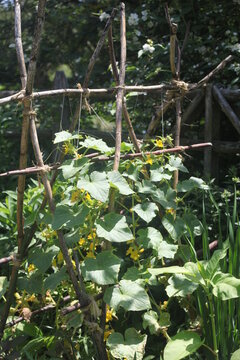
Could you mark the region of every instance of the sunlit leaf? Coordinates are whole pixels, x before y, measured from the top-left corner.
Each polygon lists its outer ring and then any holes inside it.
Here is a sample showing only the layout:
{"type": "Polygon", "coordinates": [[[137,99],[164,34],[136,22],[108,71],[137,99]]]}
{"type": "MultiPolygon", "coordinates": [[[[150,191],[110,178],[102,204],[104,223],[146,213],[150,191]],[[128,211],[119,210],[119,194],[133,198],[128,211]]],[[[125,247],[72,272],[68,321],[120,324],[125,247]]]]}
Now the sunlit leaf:
{"type": "Polygon", "coordinates": [[[113,213],[108,213],[110,214],[105,215],[103,220],[100,219],[96,221],[96,231],[98,236],[107,240],[111,242],[125,242],[131,240],[133,237],[132,233],[130,229],[127,224],[125,216],[113,213]]]}
{"type": "Polygon", "coordinates": [[[179,360],[184,358],[188,356],[197,351],[200,346],[201,346],[203,342],[202,342],[200,337],[197,333],[188,331],[182,331],[177,334],[178,335],[173,336],[169,342],[167,344],[164,350],[164,360],[179,360]]]}

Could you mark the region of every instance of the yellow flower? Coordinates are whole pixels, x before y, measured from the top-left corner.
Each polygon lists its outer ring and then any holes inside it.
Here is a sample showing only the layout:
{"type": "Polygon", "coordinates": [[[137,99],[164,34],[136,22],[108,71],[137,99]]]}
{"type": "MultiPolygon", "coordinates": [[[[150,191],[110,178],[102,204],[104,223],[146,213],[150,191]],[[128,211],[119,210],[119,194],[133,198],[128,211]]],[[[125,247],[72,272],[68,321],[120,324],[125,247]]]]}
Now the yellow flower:
{"type": "Polygon", "coordinates": [[[27,303],[28,302],[38,302],[38,301],[35,295],[33,294],[29,296],[26,298],[27,303]]]}
{"type": "Polygon", "coordinates": [[[65,143],[63,146],[63,150],[65,155],[69,153],[70,152],[70,148],[68,143],[65,143]]]}
{"type": "Polygon", "coordinates": [[[71,202],[76,202],[78,200],[79,196],[81,193],[79,190],[77,190],[73,192],[71,196],[71,202]]]}
{"type": "Polygon", "coordinates": [[[76,264],[74,260],[71,260],[73,265],[73,268],[76,269],[76,264]]]}
{"type": "Polygon", "coordinates": [[[130,259],[131,258],[135,261],[137,261],[140,257],[141,253],[144,252],[144,249],[140,249],[136,248],[134,250],[134,248],[130,246],[126,253],[126,255],[130,255],[130,259]]]}
{"type": "Polygon", "coordinates": [[[172,208],[170,208],[166,210],[167,215],[168,213],[174,215],[175,214],[175,210],[172,208]]]}
{"type": "Polygon", "coordinates": [[[56,268],[57,266],[57,264],[56,259],[53,259],[52,264],[52,266],[56,268]]]}
{"type": "Polygon", "coordinates": [[[63,255],[61,251],[60,251],[57,256],[57,260],[60,265],[63,261],[63,255]]]}
{"type": "Polygon", "coordinates": [[[108,330],[104,331],[104,342],[106,342],[106,341],[109,336],[113,331],[114,330],[108,330]]]}
{"type": "Polygon", "coordinates": [[[163,146],[163,141],[159,139],[157,139],[155,143],[157,147],[162,148],[163,148],[164,144],[163,146]]]}
{"type": "Polygon", "coordinates": [[[112,320],[113,309],[110,309],[109,305],[107,305],[106,318],[106,323],[107,323],[112,320]]]}
{"type": "Polygon", "coordinates": [[[89,246],[89,250],[92,251],[96,249],[96,245],[95,247],[93,243],[92,242],[89,246]]]}
{"type": "Polygon", "coordinates": [[[80,238],[79,242],[77,243],[81,246],[83,246],[86,242],[84,238],[80,238]]]}
{"type": "Polygon", "coordinates": [[[153,163],[153,161],[150,154],[148,155],[147,156],[146,164],[148,164],[152,165],[153,163]]]}
{"type": "Polygon", "coordinates": [[[164,301],[162,305],[161,306],[161,310],[166,310],[168,303],[168,301],[164,301]]]}
{"type": "Polygon", "coordinates": [[[89,251],[86,256],[88,258],[95,258],[95,256],[93,252],[91,251],[89,251]]]}
{"type": "Polygon", "coordinates": [[[20,294],[19,294],[17,291],[14,295],[16,299],[16,300],[20,300],[21,298],[20,294]]]}
{"type": "Polygon", "coordinates": [[[28,269],[28,273],[30,273],[34,271],[35,269],[35,265],[33,264],[29,264],[28,269]]]}
{"type": "Polygon", "coordinates": [[[88,240],[94,240],[92,239],[96,238],[96,233],[94,232],[90,233],[88,236],[88,240]]]}
{"type": "Polygon", "coordinates": [[[87,192],[85,196],[85,198],[87,201],[91,201],[91,197],[89,193],[87,192]]]}

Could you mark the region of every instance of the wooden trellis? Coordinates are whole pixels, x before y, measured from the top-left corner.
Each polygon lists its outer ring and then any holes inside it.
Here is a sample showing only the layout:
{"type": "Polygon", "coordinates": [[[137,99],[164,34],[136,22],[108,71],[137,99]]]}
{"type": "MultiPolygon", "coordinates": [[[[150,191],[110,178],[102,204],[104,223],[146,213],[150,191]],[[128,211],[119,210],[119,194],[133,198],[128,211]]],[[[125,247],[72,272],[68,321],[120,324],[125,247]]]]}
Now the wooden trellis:
{"type": "MultiPolygon", "coordinates": [[[[103,161],[114,160],[113,170],[118,170],[120,158],[131,158],[144,156],[134,131],[123,95],[131,91],[151,93],[166,92],[166,97],[161,108],[153,117],[149,125],[147,133],[150,137],[157,128],[160,117],[172,104],[176,104],[177,114],[177,121],[175,143],[174,148],[144,153],[148,154],[157,154],[177,152],[206,147],[205,154],[205,163],[209,163],[211,142],[211,132],[207,130],[212,118],[212,111],[209,100],[212,92],[219,103],[224,104],[223,109],[229,117],[231,112],[231,121],[240,134],[240,124],[238,118],[228,109],[222,98],[222,93],[215,87],[206,86],[206,130],[205,143],[195,144],[188,146],[180,146],[181,114],[181,100],[188,93],[197,92],[196,96],[186,112],[189,117],[203,98],[201,90],[217,72],[223,68],[228,62],[232,60],[232,56],[228,56],[209,74],[196,84],[188,84],[180,80],[180,60],[184,45],[178,52],[177,64],[175,67],[175,50],[177,42],[175,25],[169,20],[169,24],[171,31],[170,40],[171,44],[170,61],[173,78],[171,84],[161,84],[149,86],[125,86],[126,40],[125,5],[121,2],[120,9],[120,21],[121,57],[119,72],[117,67],[113,44],[112,31],[112,23],[117,11],[114,9],[105,27],[90,61],[82,87],[75,89],[59,89],[37,92],[33,90],[37,59],[44,20],[46,0],[38,0],[38,12],[28,70],[25,65],[21,34],[21,12],[19,0],[15,0],[15,35],[17,55],[20,73],[22,88],[18,93],[11,94],[5,93],[6,97],[0,99],[0,105],[6,104],[10,102],[21,102],[23,106],[23,114],[19,169],[0,174],[0,176],[18,175],[17,213],[18,245],[18,253],[0,260],[0,265],[12,261],[12,269],[8,293],[0,324],[0,338],[6,326],[11,326],[22,320],[20,318],[12,323],[6,324],[7,319],[15,290],[19,269],[23,261],[30,243],[37,228],[37,224],[33,223],[29,236],[25,237],[23,225],[23,203],[25,187],[25,177],[29,174],[39,173],[46,192],[40,210],[48,203],[51,212],[55,213],[55,204],[52,192],[52,187],[57,177],[59,165],[63,162],[64,156],[62,152],[58,164],[49,166],[43,162],[36,127],[36,113],[32,105],[32,100],[36,98],[52,97],[63,94],[67,96],[82,96],[83,100],[91,96],[116,95],[116,134],[115,155],[111,157],[99,157],[99,153],[87,155],[93,161],[103,161]],[[101,89],[89,89],[88,85],[92,70],[107,36],[108,40],[110,59],[116,84],[116,87],[101,89]],[[136,150],[135,154],[121,155],[120,150],[122,131],[122,114],[125,119],[130,136],[136,150]],[[27,159],[28,137],[29,131],[37,165],[27,169],[27,159]],[[47,179],[47,172],[52,172],[51,182],[47,179]]],[[[63,314],[88,305],[96,301],[89,296],[81,285],[82,281],[80,273],[75,272],[62,231],[57,230],[59,245],[66,263],[68,272],[74,288],[78,302],[73,308],[63,310],[63,314]]],[[[103,342],[101,332],[96,330],[91,333],[100,359],[107,360],[107,356],[103,342]]],[[[75,112],[69,131],[73,132],[79,119],[80,103],[75,112]]],[[[109,206],[110,212],[114,207],[114,189],[110,191],[109,206]]],[[[49,306],[38,311],[48,311],[49,306]]],[[[166,7],[166,14],[169,19],[168,11],[166,7]]],[[[176,172],[175,187],[177,182],[177,174],[176,172]]]]}

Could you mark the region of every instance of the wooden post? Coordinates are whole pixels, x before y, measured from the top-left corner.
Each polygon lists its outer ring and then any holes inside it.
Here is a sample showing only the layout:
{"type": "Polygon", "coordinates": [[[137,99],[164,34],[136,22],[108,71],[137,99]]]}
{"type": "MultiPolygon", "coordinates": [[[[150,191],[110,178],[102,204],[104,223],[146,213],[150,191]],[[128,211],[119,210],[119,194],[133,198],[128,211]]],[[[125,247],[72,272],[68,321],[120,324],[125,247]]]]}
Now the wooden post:
{"type": "MultiPolygon", "coordinates": [[[[213,103],[213,130],[212,137],[214,144],[216,140],[218,143],[221,139],[220,137],[221,117],[221,111],[218,105],[214,100],[213,103]]],[[[219,151],[213,147],[212,156],[212,177],[216,179],[215,180],[218,185],[219,182],[219,172],[220,158],[219,151]]]]}
{"type": "MultiPolygon", "coordinates": [[[[207,142],[211,142],[212,140],[212,115],[213,117],[212,108],[212,85],[207,85],[206,87],[205,100],[205,120],[204,137],[204,141],[207,142]]],[[[208,179],[211,175],[212,155],[212,150],[213,149],[209,148],[204,150],[204,176],[208,179]]]]}

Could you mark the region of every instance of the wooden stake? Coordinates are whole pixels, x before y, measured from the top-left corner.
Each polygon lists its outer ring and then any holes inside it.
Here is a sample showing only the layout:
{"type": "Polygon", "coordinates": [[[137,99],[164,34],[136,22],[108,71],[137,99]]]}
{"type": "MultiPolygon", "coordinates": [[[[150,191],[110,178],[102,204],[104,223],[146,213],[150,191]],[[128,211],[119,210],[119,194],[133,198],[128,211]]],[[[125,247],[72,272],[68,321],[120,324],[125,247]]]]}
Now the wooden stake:
{"type": "MultiPolygon", "coordinates": [[[[212,140],[212,127],[213,129],[212,118],[213,114],[212,109],[212,85],[208,85],[206,86],[205,99],[205,118],[204,137],[204,141],[209,142],[213,141],[212,140]]],[[[212,148],[208,148],[204,150],[204,174],[205,178],[210,178],[211,176],[212,160],[212,148]]]]}

